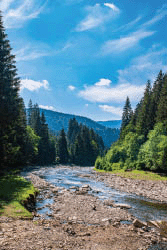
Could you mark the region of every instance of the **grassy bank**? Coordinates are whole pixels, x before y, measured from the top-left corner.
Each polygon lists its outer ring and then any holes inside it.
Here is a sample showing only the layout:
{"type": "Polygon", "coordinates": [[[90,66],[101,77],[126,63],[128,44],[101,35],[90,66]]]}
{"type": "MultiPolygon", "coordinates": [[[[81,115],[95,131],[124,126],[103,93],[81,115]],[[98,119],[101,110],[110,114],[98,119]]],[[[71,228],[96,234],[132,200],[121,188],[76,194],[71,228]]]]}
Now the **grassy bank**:
{"type": "Polygon", "coordinates": [[[122,177],[127,178],[143,180],[147,180],[160,181],[167,181],[167,176],[162,176],[159,174],[146,171],[137,170],[129,171],[131,172],[126,172],[123,170],[116,170],[110,171],[100,170],[95,168],[93,169],[97,171],[97,172],[101,172],[115,174],[122,177]]]}
{"type": "Polygon", "coordinates": [[[33,185],[22,177],[14,175],[6,175],[1,178],[0,179],[0,216],[4,216],[24,218],[30,218],[33,216],[32,215],[29,211],[24,208],[23,203],[29,196],[30,194],[34,195],[37,190],[33,187],[33,185]]]}

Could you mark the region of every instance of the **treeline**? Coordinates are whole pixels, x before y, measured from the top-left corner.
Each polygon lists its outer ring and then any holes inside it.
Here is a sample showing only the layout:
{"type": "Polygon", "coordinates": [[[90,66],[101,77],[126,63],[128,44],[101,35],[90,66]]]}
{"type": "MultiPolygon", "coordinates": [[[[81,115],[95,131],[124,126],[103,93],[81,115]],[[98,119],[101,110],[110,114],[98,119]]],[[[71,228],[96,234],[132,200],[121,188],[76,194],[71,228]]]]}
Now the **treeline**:
{"type": "Polygon", "coordinates": [[[61,131],[59,137],[57,141],[57,158],[57,162],[62,163],[69,163],[67,162],[73,163],[77,165],[87,166],[94,165],[96,159],[99,154],[102,155],[102,154],[104,150],[104,144],[102,139],[99,135],[95,133],[93,129],[90,129],[86,126],[78,123],[75,118],[71,119],[70,118],[69,125],[67,135],[67,137],[65,133],[63,128],[61,131]]]}
{"type": "Polygon", "coordinates": [[[38,104],[33,105],[31,100],[30,99],[28,110],[28,125],[26,129],[27,131],[27,163],[29,164],[33,164],[38,165],[36,164],[42,165],[46,165],[54,163],[56,158],[56,150],[55,145],[56,137],[49,132],[48,125],[47,126],[46,121],[43,111],[40,115],[40,110],[38,106],[38,104]]]}
{"type": "Polygon", "coordinates": [[[131,106],[129,98],[127,97],[123,111],[120,137],[118,141],[112,145],[110,149],[104,157],[98,157],[95,165],[97,169],[103,169],[111,171],[117,169],[134,169],[156,171],[163,172],[167,173],[167,74],[164,74],[160,71],[157,78],[152,87],[150,81],[147,82],[143,98],[141,100],[137,105],[133,113],[131,106]]]}
{"type": "Polygon", "coordinates": [[[15,57],[11,52],[11,48],[4,29],[1,14],[0,17],[0,175],[5,170],[15,167],[24,166],[29,164],[40,165],[48,165],[56,162],[63,163],[74,163],[84,165],[89,165],[94,164],[95,159],[102,151],[104,147],[102,139],[92,130],[90,130],[85,126],[79,125],[74,119],[70,122],[68,134],[66,137],[63,129],[58,137],[54,135],[49,131],[44,114],[45,113],[40,114],[40,110],[37,104],[33,105],[30,100],[28,111],[28,120],[27,118],[26,111],[23,100],[20,96],[19,89],[20,91],[20,80],[17,73],[15,57]]]}

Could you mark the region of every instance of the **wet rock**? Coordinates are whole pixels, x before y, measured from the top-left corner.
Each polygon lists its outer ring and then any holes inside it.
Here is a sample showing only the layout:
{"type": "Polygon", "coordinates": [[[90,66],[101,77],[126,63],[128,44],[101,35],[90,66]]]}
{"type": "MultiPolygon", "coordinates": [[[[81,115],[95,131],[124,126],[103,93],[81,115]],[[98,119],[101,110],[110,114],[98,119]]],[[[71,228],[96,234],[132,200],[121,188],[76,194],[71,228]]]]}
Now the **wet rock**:
{"type": "Polygon", "coordinates": [[[130,209],[132,207],[130,205],[126,204],[120,204],[116,203],[118,204],[113,204],[114,207],[118,207],[122,209],[130,209]]]}
{"type": "Polygon", "coordinates": [[[141,221],[137,219],[136,218],[133,222],[133,225],[138,228],[143,228],[141,227],[147,226],[147,223],[141,221]]]}
{"type": "Polygon", "coordinates": [[[104,205],[109,206],[113,206],[113,202],[114,204],[113,200],[106,200],[105,202],[104,200],[104,205]]]}

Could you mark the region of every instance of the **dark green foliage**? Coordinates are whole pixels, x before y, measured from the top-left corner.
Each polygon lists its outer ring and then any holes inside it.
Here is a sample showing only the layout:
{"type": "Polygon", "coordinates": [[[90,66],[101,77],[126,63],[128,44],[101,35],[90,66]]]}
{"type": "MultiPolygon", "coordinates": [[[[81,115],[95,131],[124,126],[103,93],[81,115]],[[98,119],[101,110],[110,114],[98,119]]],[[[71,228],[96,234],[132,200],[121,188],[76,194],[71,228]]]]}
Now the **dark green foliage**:
{"type": "MultiPolygon", "coordinates": [[[[46,123],[46,121],[44,113],[40,114],[40,110],[38,106],[38,104],[32,105],[32,101],[30,100],[29,104],[28,115],[28,121],[29,125],[33,130],[36,136],[40,138],[37,146],[38,152],[31,152],[34,147],[34,145],[35,141],[33,141],[31,136],[31,141],[28,137],[29,145],[29,149],[27,149],[28,153],[30,150],[31,154],[28,161],[33,164],[47,165],[55,162],[56,154],[54,137],[49,135],[49,131],[48,126],[46,123]]],[[[32,136],[32,131],[31,134],[32,136]]]]}
{"type": "Polygon", "coordinates": [[[102,138],[96,133],[95,133],[93,129],[90,129],[86,126],[78,123],[75,118],[74,118],[69,121],[69,127],[67,135],[68,146],[70,157],[70,161],[78,165],[84,165],[82,166],[90,165],[94,165],[96,157],[103,152],[104,148],[104,144],[102,138]]]}
{"type": "Polygon", "coordinates": [[[60,132],[60,134],[58,140],[58,145],[57,143],[58,148],[58,152],[57,156],[59,159],[59,163],[66,164],[68,162],[69,158],[69,156],[67,146],[66,134],[65,133],[63,128],[60,132]]]}
{"type": "Polygon", "coordinates": [[[120,139],[115,143],[111,147],[104,157],[98,157],[95,164],[96,168],[101,169],[107,170],[130,169],[135,169],[155,171],[163,172],[167,173],[167,75],[163,75],[162,71],[160,71],[152,89],[149,80],[147,83],[143,98],[141,100],[137,106],[130,120],[131,121],[125,119],[126,115],[126,108],[128,103],[127,99],[123,112],[123,120],[121,134],[120,139]]]}
{"type": "Polygon", "coordinates": [[[146,139],[148,133],[152,126],[151,123],[152,122],[151,117],[150,107],[151,105],[151,85],[150,81],[148,81],[146,87],[144,94],[143,101],[142,99],[142,104],[140,110],[138,114],[136,126],[137,133],[139,134],[143,134],[146,139]]]}
{"type": "Polygon", "coordinates": [[[122,134],[124,129],[129,123],[132,117],[132,113],[133,114],[130,102],[129,97],[127,97],[124,108],[123,107],[122,121],[121,128],[120,137],[122,137],[122,134]]]}
{"type": "Polygon", "coordinates": [[[158,105],[157,116],[157,122],[161,122],[165,124],[166,128],[167,126],[167,75],[165,75],[164,78],[161,93],[160,91],[160,96],[158,105]]]}
{"type": "Polygon", "coordinates": [[[11,48],[4,29],[2,21],[2,17],[0,15],[0,164],[1,168],[6,166],[10,166],[21,165],[25,159],[24,155],[25,151],[26,131],[26,120],[24,110],[24,106],[22,98],[20,98],[19,93],[20,81],[17,75],[17,70],[15,64],[15,57],[11,53],[11,48]]]}

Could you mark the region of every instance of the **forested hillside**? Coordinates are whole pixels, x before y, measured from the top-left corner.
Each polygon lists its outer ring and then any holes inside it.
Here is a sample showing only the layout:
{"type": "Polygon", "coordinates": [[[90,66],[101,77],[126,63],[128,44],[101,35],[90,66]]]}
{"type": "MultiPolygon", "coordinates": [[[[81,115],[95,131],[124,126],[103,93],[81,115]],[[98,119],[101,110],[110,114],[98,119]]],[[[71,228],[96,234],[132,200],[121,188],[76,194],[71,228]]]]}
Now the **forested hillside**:
{"type": "Polygon", "coordinates": [[[81,123],[86,126],[93,129],[97,133],[103,138],[104,143],[106,147],[110,147],[112,143],[116,141],[118,139],[119,135],[119,129],[113,128],[113,129],[105,127],[105,126],[98,123],[90,119],[85,117],[72,115],[70,114],[66,114],[58,112],[42,109],[39,110],[42,112],[43,112],[46,118],[46,121],[50,130],[56,133],[58,133],[63,127],[66,134],[68,129],[69,120],[75,118],[79,124],[80,123],[81,123]]]}
{"type": "Polygon", "coordinates": [[[77,165],[86,166],[93,166],[98,155],[102,155],[104,150],[104,144],[102,138],[96,133],[95,133],[93,129],[90,129],[86,126],[77,122],[75,118],[69,120],[69,123],[67,135],[66,134],[63,128],[61,131],[57,140],[56,149],[56,159],[57,163],[73,163],[77,165]]]}
{"type": "Polygon", "coordinates": [[[112,145],[110,149],[104,157],[98,157],[96,161],[96,168],[99,169],[111,170],[118,169],[140,169],[145,170],[158,171],[167,173],[167,74],[164,75],[161,70],[157,78],[152,87],[150,81],[148,81],[145,90],[144,95],[140,102],[138,103],[133,113],[128,96],[123,110],[121,130],[119,140],[112,145]]]}

